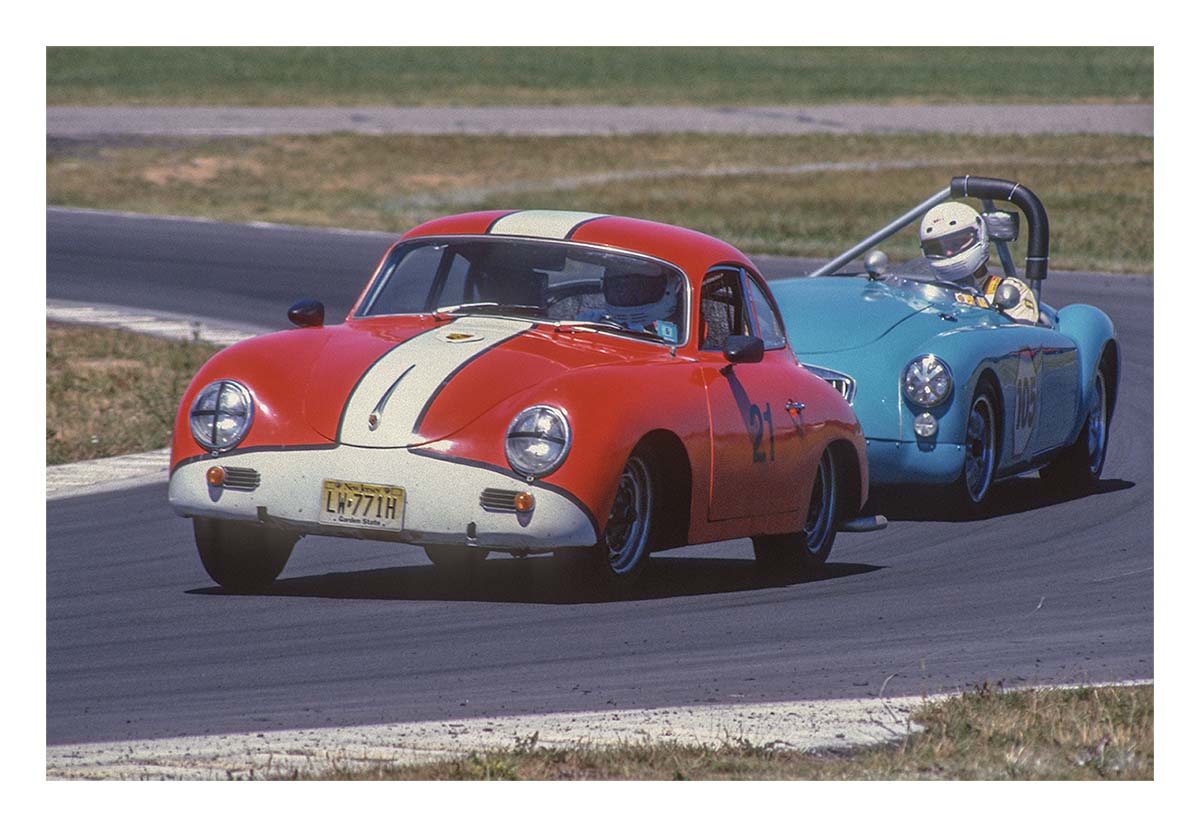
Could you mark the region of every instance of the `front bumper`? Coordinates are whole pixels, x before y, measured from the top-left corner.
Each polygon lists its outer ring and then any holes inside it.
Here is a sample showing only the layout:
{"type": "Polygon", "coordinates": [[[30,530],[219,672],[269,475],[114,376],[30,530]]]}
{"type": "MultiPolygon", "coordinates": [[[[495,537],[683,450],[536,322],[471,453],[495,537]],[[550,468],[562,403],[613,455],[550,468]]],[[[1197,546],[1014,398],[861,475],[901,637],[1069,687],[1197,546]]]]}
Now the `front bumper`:
{"type": "Polygon", "coordinates": [[[954,483],[962,473],[965,456],[964,445],[929,441],[905,442],[891,440],[867,439],[867,446],[870,480],[872,485],[897,485],[904,484],[937,485],[954,483]]]}
{"type": "Polygon", "coordinates": [[[475,545],[486,549],[539,550],[592,546],[597,542],[597,527],[589,510],[565,491],[542,483],[529,483],[488,465],[466,464],[448,456],[445,460],[403,449],[335,446],[317,449],[247,451],[186,462],[175,469],[169,483],[169,503],[182,516],[260,522],[304,533],[438,545],[475,545]],[[331,525],[320,521],[322,483],[326,478],[405,488],[403,526],[401,530],[331,525]],[[536,500],[533,510],[525,514],[487,510],[480,502],[481,493],[488,488],[531,492],[536,500]],[[252,491],[209,486],[206,471],[216,465],[258,471],[259,483],[252,491]]]}

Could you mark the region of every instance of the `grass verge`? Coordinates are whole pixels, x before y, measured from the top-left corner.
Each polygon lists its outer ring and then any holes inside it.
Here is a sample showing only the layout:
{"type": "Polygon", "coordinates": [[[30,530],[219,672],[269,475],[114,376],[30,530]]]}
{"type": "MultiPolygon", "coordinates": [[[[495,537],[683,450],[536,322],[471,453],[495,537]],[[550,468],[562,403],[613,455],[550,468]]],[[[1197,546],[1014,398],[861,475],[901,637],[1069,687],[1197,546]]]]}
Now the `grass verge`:
{"type": "Polygon", "coordinates": [[[234,48],[59,47],[47,49],[47,100],[49,105],[141,105],[348,106],[381,105],[436,106],[459,105],[807,105],[837,102],[1013,102],[1150,101],[1153,93],[1153,51],[1149,48],[850,48],[600,47],[234,48]],[[951,71],[954,84],[943,82],[951,71]]]}
{"type": "MultiPolygon", "coordinates": [[[[721,237],[749,253],[829,257],[965,172],[1019,180],[1039,192],[1051,216],[1053,267],[1146,273],[1152,269],[1153,208],[1153,140],[1145,137],[1087,135],[1002,137],[918,135],[832,136],[720,136],[670,135],[556,137],[335,135],[108,143],[52,142],[47,163],[48,202],[53,204],[148,213],[205,216],[234,222],[257,221],[401,231],[434,216],[477,209],[502,208],[580,209],[643,217],[691,227],[721,237]]],[[[918,254],[915,232],[886,249],[895,260],[918,254]]]]}
{"type": "Polygon", "coordinates": [[[174,341],[98,327],[48,323],[46,375],[47,426],[46,437],[47,463],[51,465],[157,449],[168,445],[176,409],[188,383],[202,364],[220,348],[200,343],[174,341]]]}
{"type": "Polygon", "coordinates": [[[735,742],[714,749],[659,743],[634,744],[617,747],[560,749],[537,746],[535,736],[506,750],[421,765],[379,767],[366,772],[331,772],[316,777],[327,780],[730,780],[923,780],[946,779],[979,780],[1153,780],[1153,686],[1097,687],[1074,689],[999,691],[986,686],[943,701],[924,705],[913,718],[925,728],[895,744],[841,752],[795,752],[735,742]]]}

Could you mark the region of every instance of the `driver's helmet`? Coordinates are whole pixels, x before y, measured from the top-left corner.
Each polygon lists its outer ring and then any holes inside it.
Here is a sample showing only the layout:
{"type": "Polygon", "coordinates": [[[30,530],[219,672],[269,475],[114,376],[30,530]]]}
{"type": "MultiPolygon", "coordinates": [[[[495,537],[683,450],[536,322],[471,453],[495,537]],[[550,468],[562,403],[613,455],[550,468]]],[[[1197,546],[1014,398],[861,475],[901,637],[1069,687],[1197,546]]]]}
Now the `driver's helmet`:
{"type": "Polygon", "coordinates": [[[920,225],[920,239],[921,247],[930,265],[941,279],[969,286],[988,260],[989,237],[982,216],[968,205],[955,202],[947,202],[935,206],[925,214],[920,225]]]}
{"type": "Polygon", "coordinates": [[[680,280],[659,273],[651,274],[632,272],[619,272],[605,275],[602,286],[606,315],[628,328],[638,330],[653,329],[657,321],[669,319],[675,312],[679,302],[680,280]]]}

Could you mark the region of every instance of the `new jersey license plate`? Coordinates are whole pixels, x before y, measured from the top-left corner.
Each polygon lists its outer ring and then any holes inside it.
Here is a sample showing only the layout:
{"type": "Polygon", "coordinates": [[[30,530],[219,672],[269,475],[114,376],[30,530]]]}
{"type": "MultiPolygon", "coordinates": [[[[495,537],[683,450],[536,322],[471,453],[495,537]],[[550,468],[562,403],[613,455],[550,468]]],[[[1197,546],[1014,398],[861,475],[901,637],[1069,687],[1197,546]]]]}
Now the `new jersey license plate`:
{"type": "Polygon", "coordinates": [[[319,520],[321,524],[389,530],[399,530],[403,528],[405,489],[393,486],[336,480],[324,480],[322,485],[321,506],[319,520]]]}

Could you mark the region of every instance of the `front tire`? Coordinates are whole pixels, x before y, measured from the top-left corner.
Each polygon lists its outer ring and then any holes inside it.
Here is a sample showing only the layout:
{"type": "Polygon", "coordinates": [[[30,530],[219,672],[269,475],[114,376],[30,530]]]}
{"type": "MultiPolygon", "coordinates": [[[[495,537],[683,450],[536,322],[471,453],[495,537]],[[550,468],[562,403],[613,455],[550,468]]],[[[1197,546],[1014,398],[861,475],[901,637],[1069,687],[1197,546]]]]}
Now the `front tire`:
{"type": "Polygon", "coordinates": [[[488,550],[464,546],[425,546],[424,550],[426,555],[438,570],[457,573],[471,571],[478,567],[488,555],[488,550]]]}
{"type": "Polygon", "coordinates": [[[255,593],[267,588],[283,570],[298,539],[297,535],[254,523],[198,518],[193,519],[195,541],[202,564],[211,578],[225,589],[237,593],[255,593]]]}
{"type": "Polygon", "coordinates": [[[839,484],[836,465],[830,448],[826,448],[820,459],[815,476],[804,528],[800,533],[761,536],[753,538],[754,551],[757,562],[766,568],[776,570],[798,568],[806,570],[819,570],[827,560],[836,537],[838,521],[839,484]]]}
{"type": "Polygon", "coordinates": [[[1108,441],[1111,399],[1104,372],[1098,369],[1093,380],[1090,404],[1081,433],[1076,441],[1040,472],[1040,476],[1044,483],[1059,492],[1074,495],[1090,492],[1098,484],[1106,457],[1108,441]]]}
{"type": "Polygon", "coordinates": [[[963,471],[957,484],[957,496],[966,511],[976,513],[984,510],[994,482],[999,450],[997,405],[995,396],[988,386],[984,385],[977,388],[969,410],[964,442],[965,457],[963,471]]]}
{"type": "Polygon", "coordinates": [[[588,550],[555,552],[555,558],[569,567],[579,566],[589,579],[603,583],[628,583],[636,580],[643,571],[650,552],[656,526],[656,510],[659,493],[658,478],[651,452],[640,447],[629,458],[619,477],[613,505],[598,543],[588,550]]]}

